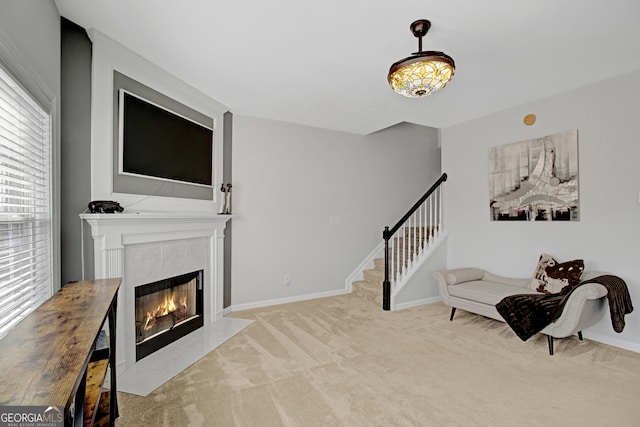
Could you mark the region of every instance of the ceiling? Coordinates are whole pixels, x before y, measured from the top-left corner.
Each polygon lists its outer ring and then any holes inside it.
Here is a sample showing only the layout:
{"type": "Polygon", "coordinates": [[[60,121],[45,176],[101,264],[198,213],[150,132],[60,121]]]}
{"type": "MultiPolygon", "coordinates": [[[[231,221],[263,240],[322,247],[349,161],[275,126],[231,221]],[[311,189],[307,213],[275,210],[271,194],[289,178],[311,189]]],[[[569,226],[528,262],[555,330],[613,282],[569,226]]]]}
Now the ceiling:
{"type": "Polygon", "coordinates": [[[62,16],[88,29],[94,28],[131,49],[227,107],[235,114],[271,119],[366,135],[403,121],[439,128],[444,128],[497,111],[640,69],[640,0],[445,0],[326,0],[314,2],[295,0],[91,0],[54,0],[62,16]],[[423,40],[423,50],[440,50],[455,58],[456,75],[446,88],[427,98],[409,99],[394,93],[385,81],[390,64],[417,51],[417,40],[408,29],[412,21],[422,18],[431,20],[432,28],[423,40]]]}

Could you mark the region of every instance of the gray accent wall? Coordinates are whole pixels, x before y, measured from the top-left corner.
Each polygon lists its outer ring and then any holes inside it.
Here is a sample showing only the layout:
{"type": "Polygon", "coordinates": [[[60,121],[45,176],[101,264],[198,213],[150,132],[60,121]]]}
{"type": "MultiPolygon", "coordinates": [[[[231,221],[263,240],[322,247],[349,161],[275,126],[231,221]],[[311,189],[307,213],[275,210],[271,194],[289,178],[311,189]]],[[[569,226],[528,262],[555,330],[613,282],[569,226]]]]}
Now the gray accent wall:
{"type": "MultiPolygon", "coordinates": [[[[232,260],[232,224],[233,220],[229,220],[226,225],[225,229],[224,250],[224,283],[223,308],[231,307],[232,260]]],[[[232,183],[232,133],[233,115],[230,111],[224,114],[224,134],[223,171],[223,183],[232,183]]]]}
{"type": "Polygon", "coordinates": [[[61,83],[62,99],[61,108],[62,112],[61,177],[61,236],[62,258],[61,272],[63,283],[83,279],[82,270],[82,246],[85,245],[85,279],[93,278],[93,244],[90,228],[77,216],[86,209],[91,196],[91,145],[91,74],[92,44],[83,28],[64,18],[61,18],[61,83]]]}

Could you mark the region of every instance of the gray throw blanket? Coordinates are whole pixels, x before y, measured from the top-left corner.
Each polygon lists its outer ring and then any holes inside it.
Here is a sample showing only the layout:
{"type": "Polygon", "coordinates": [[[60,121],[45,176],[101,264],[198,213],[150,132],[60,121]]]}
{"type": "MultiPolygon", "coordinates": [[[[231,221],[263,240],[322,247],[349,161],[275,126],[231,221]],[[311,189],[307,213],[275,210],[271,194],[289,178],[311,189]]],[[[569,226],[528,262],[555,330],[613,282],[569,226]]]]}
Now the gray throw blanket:
{"type": "Polygon", "coordinates": [[[496,309],[518,336],[524,341],[539,332],[560,316],[568,298],[575,289],[585,283],[599,283],[606,287],[613,329],[617,332],[622,332],[625,325],[624,316],[632,312],[633,308],[629,292],[625,282],[621,278],[611,275],[603,275],[590,280],[584,281],[576,285],[565,287],[559,294],[519,294],[506,297],[496,305],[496,309]]]}

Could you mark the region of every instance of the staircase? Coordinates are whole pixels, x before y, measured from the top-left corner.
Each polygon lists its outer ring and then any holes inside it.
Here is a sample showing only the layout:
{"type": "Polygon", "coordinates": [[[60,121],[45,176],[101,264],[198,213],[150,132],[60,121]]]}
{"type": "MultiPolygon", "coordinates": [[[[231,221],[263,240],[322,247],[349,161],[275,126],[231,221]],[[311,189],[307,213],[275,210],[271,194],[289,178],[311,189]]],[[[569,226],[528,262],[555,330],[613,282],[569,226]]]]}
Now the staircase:
{"type": "MultiPolygon", "coordinates": [[[[406,268],[413,263],[417,256],[421,254],[426,254],[426,250],[434,244],[435,238],[438,234],[438,226],[432,226],[430,227],[406,227],[404,230],[404,237],[393,237],[392,248],[398,248],[396,255],[391,248],[389,252],[389,259],[394,258],[398,261],[394,265],[394,270],[389,274],[394,281],[398,276],[398,272],[402,269],[406,268]],[[405,256],[409,262],[402,262],[405,256]]],[[[357,280],[352,282],[352,292],[362,298],[372,302],[378,306],[382,306],[383,296],[383,286],[385,271],[385,257],[373,258],[373,268],[362,270],[363,280],[357,280]]]]}
{"type": "Polygon", "coordinates": [[[384,258],[376,258],[373,260],[375,268],[363,270],[363,276],[364,280],[360,280],[352,282],[352,292],[365,300],[371,301],[379,307],[382,305],[382,285],[384,278],[384,258]]]}
{"type": "Polygon", "coordinates": [[[383,234],[383,241],[361,265],[366,265],[370,268],[362,269],[362,280],[355,280],[351,282],[352,292],[357,295],[376,304],[381,305],[384,310],[392,310],[395,306],[394,299],[401,289],[408,283],[410,278],[426,261],[438,243],[442,232],[442,188],[441,184],[447,180],[447,175],[443,174],[438,180],[414,205],[393,228],[385,227],[383,234]]]}

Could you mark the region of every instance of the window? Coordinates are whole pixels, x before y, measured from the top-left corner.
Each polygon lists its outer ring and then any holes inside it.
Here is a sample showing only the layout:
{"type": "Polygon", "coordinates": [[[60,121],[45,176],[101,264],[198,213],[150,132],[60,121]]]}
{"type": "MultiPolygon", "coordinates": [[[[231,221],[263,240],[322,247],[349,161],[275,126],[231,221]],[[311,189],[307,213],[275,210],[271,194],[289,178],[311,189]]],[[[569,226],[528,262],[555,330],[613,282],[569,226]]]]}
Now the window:
{"type": "Polygon", "coordinates": [[[52,295],[53,289],[51,199],[51,114],[46,111],[18,84],[14,78],[0,67],[0,337],[4,336],[10,328],[52,295]]]}

